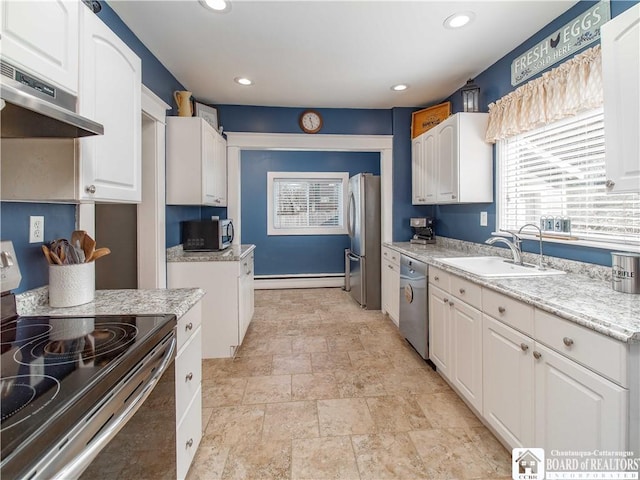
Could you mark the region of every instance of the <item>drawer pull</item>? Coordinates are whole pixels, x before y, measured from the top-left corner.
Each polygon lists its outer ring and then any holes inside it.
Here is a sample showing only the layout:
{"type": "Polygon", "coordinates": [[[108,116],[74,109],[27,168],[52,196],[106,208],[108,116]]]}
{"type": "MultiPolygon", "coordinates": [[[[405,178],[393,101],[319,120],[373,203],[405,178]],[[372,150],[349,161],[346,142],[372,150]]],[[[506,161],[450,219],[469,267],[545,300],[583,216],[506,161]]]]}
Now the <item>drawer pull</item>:
{"type": "Polygon", "coordinates": [[[568,347],[571,347],[574,343],[573,339],[572,339],[568,337],[564,337],[563,340],[564,345],[568,347]]]}
{"type": "Polygon", "coordinates": [[[534,350],[533,355],[535,359],[539,359],[543,356],[542,355],[540,352],[535,351],[534,350]]]}
{"type": "Polygon", "coordinates": [[[521,343],[520,346],[522,351],[525,352],[529,349],[529,346],[527,344],[523,343],[521,343]]]}
{"type": "Polygon", "coordinates": [[[449,302],[450,307],[453,307],[454,306],[454,302],[449,302]]]}
{"type": "Polygon", "coordinates": [[[434,276],[434,281],[439,281],[439,276],[435,275],[437,276],[434,276]]]}
{"type": "Polygon", "coordinates": [[[193,440],[191,437],[186,443],[186,447],[189,448],[193,446],[193,440]]]}
{"type": "Polygon", "coordinates": [[[389,269],[393,270],[393,266],[391,265],[387,265],[389,269]]]}
{"type": "Polygon", "coordinates": [[[460,294],[465,294],[465,290],[464,288],[460,288],[459,290],[460,294]]]}
{"type": "Polygon", "coordinates": [[[499,306],[501,307],[498,307],[498,310],[500,314],[504,314],[506,311],[506,309],[507,308],[499,306]]]}
{"type": "Polygon", "coordinates": [[[193,378],[193,374],[191,371],[190,373],[186,375],[186,381],[191,381],[193,378]]]}
{"type": "Polygon", "coordinates": [[[186,323],[185,330],[186,331],[188,331],[193,329],[193,323],[191,322],[187,324],[186,323]]]}
{"type": "Polygon", "coordinates": [[[444,298],[443,301],[445,304],[449,303],[449,302],[448,298],[444,298]]]}

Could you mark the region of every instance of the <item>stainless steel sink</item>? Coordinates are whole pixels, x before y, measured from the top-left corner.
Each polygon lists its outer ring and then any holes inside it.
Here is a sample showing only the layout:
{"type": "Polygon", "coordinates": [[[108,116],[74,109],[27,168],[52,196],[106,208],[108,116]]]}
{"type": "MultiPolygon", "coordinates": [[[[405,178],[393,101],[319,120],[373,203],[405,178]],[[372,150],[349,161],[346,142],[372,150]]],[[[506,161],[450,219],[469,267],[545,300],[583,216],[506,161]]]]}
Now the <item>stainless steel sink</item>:
{"type": "Polygon", "coordinates": [[[536,265],[524,263],[523,265],[518,265],[501,257],[493,256],[483,256],[481,257],[468,257],[438,258],[438,261],[456,267],[460,269],[479,276],[496,278],[503,277],[531,277],[566,274],[566,272],[559,270],[549,268],[541,269],[536,265]]]}

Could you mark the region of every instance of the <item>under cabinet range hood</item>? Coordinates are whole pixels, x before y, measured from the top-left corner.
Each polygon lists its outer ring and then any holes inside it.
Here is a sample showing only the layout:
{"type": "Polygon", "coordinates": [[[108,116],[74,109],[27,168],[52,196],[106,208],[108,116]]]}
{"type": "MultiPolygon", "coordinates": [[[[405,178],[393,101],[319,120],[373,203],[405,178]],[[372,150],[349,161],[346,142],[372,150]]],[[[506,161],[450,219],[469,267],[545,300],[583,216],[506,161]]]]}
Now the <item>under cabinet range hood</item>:
{"type": "Polygon", "coordinates": [[[2,60],[1,65],[0,88],[1,99],[0,104],[0,138],[77,138],[95,135],[103,135],[104,127],[100,124],[75,113],[76,103],[76,97],[55,87],[50,85],[34,76],[23,72],[2,60]]]}

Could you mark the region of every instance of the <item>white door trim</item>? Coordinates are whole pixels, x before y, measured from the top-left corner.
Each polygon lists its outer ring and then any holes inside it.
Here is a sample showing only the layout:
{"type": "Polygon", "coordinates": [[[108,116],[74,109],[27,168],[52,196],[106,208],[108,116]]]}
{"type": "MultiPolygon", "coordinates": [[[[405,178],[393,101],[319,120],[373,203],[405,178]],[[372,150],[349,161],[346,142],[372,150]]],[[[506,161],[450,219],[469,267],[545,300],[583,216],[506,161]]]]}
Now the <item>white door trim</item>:
{"type": "Polygon", "coordinates": [[[241,190],[240,159],[242,150],[305,150],[328,151],[353,151],[380,152],[380,160],[382,216],[381,222],[382,242],[392,242],[392,236],[393,180],[392,176],[393,164],[393,135],[324,135],[226,132],[227,138],[228,182],[228,218],[234,219],[234,227],[235,233],[234,244],[241,244],[241,190]]]}
{"type": "Polygon", "coordinates": [[[165,217],[166,213],[165,196],[165,123],[166,113],[171,107],[142,84],[142,96],[141,100],[142,116],[141,142],[142,146],[142,201],[138,206],[137,236],[138,240],[137,250],[138,254],[138,289],[166,288],[166,224],[165,217]]]}

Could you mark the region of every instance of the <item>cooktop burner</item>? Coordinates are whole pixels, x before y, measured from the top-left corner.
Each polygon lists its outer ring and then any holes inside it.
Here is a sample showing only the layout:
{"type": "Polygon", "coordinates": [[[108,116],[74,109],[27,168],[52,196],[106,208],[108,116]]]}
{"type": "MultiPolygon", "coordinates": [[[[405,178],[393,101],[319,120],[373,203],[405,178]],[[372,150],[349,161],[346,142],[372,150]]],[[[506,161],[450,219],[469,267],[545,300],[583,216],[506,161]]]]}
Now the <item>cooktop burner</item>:
{"type": "Polygon", "coordinates": [[[99,402],[112,387],[165,336],[174,328],[176,320],[174,315],[125,315],[120,316],[72,317],[18,317],[2,323],[0,330],[1,366],[0,386],[2,466],[13,456],[22,454],[28,446],[50,445],[53,440],[61,435],[94,405],[99,402]]]}

